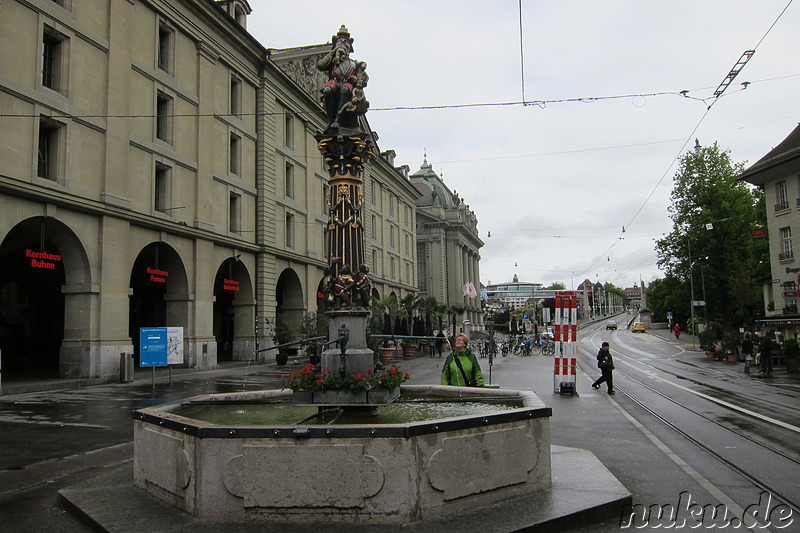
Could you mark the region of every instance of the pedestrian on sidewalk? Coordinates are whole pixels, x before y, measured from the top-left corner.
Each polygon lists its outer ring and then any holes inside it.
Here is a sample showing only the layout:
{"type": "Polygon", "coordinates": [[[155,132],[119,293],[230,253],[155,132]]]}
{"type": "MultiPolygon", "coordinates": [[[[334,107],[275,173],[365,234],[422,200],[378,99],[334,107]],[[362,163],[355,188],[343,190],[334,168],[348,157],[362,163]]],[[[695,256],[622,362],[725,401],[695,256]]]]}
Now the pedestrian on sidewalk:
{"type": "Polygon", "coordinates": [[[442,356],[443,346],[445,340],[445,336],[442,330],[439,330],[436,336],[437,338],[435,342],[435,348],[437,353],[438,351],[438,355],[441,359],[442,356]]]}
{"type": "Polygon", "coordinates": [[[673,328],[673,332],[675,336],[676,340],[680,340],[679,339],[681,333],[681,329],[680,326],[676,321],[676,323],[673,328]]]}
{"type": "Polygon", "coordinates": [[[455,345],[453,351],[449,354],[444,363],[441,376],[441,385],[448,385],[466,387],[484,387],[484,378],[481,371],[480,366],[474,354],[469,348],[469,339],[467,335],[463,333],[459,333],[455,338],[455,345]]]}
{"type": "Polygon", "coordinates": [[[770,375],[773,373],[772,350],[772,339],[774,336],[774,332],[768,330],[767,334],[763,335],[762,336],[759,343],[759,347],[761,367],[760,374],[766,375],[770,375]]]}
{"type": "Polygon", "coordinates": [[[603,342],[597,355],[598,367],[600,368],[602,375],[591,385],[595,389],[599,389],[601,383],[606,382],[608,389],[608,394],[612,395],[616,394],[613,387],[613,371],[614,367],[613,363],[613,359],[610,353],[610,346],[608,342],[603,342]]]}
{"type": "Polygon", "coordinates": [[[753,360],[753,344],[750,332],[746,332],[743,340],[741,346],[742,353],[745,355],[744,366],[744,373],[750,374],[750,367],[753,360]]]}

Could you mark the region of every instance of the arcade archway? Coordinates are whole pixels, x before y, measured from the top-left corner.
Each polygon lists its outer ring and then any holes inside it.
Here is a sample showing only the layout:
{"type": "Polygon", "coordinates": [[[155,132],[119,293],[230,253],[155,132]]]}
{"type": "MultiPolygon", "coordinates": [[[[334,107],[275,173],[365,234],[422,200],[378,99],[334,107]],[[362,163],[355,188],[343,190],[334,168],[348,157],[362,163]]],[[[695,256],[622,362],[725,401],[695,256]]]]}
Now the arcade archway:
{"type": "Polygon", "coordinates": [[[255,304],[253,287],[248,271],[237,256],[226,259],[220,266],[215,277],[214,286],[213,329],[217,345],[217,361],[248,360],[253,353],[247,347],[247,340],[254,338],[255,312],[255,304]]]}
{"type": "Polygon", "coordinates": [[[287,268],[281,274],[276,285],[276,316],[278,320],[283,320],[294,332],[299,332],[302,325],[304,311],[305,311],[302,285],[298,276],[294,270],[287,268]]]}
{"type": "Polygon", "coordinates": [[[44,377],[59,377],[60,353],[65,331],[65,298],[62,288],[67,284],[80,285],[88,276],[88,264],[84,250],[74,233],[62,223],[50,217],[35,217],[24,221],[13,228],[0,244],[0,349],[2,353],[2,366],[4,377],[32,375],[44,377]]]}
{"type": "Polygon", "coordinates": [[[130,284],[132,291],[129,301],[129,334],[133,342],[136,365],[139,366],[139,328],[144,327],[165,327],[170,326],[187,327],[189,302],[185,267],[176,251],[170,246],[162,242],[156,242],[145,246],[135,260],[131,271],[130,284]]]}

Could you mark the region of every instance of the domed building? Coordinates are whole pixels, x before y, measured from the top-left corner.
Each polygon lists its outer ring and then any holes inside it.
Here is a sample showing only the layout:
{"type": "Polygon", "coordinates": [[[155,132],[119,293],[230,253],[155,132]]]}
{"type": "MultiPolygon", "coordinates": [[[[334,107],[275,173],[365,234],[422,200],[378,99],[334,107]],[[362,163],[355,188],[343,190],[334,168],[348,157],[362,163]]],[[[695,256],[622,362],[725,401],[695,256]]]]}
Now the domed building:
{"type": "Polygon", "coordinates": [[[470,320],[474,327],[483,328],[483,316],[480,297],[476,294],[480,284],[480,249],[485,243],[479,238],[476,215],[456,192],[450,190],[441,177],[436,174],[426,156],[419,170],[409,177],[411,183],[422,195],[416,200],[417,214],[417,263],[419,291],[449,306],[461,305],[467,308],[462,320],[470,320]]]}

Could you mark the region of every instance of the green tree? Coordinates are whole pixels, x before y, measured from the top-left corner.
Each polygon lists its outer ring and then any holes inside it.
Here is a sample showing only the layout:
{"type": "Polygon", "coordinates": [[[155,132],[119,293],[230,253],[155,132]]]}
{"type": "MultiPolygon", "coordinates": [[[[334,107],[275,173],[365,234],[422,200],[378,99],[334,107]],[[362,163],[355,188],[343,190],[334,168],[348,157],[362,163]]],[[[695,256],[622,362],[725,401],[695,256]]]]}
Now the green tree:
{"type": "Polygon", "coordinates": [[[663,288],[681,293],[681,314],[675,317],[684,324],[691,313],[692,294],[688,286],[694,284],[694,300],[706,300],[705,309],[697,307],[694,313],[704,321],[719,320],[726,330],[744,323],[761,304],[759,278],[769,274],[767,241],[751,238],[752,229],[766,226],[763,193],[738,179],[744,167],[743,163],[732,163],[729,152],[721,150],[716,143],[708,148],[698,145],[680,159],[669,210],[673,225],[672,232],[656,242],[659,265],[672,280],[663,288]],[[681,288],[675,287],[675,280],[680,280],[681,288]]]}
{"type": "Polygon", "coordinates": [[[549,290],[566,290],[566,285],[562,282],[555,282],[550,285],[550,286],[545,289],[549,290]]]}

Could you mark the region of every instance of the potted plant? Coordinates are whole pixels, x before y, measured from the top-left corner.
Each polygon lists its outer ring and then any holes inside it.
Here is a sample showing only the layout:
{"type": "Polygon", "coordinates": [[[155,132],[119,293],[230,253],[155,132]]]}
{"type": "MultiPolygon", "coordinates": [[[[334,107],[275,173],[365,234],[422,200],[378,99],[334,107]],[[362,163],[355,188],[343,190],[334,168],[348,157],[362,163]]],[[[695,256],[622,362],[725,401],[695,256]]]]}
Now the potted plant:
{"type": "Polygon", "coordinates": [[[796,338],[789,338],[784,341],[783,348],[785,359],[785,363],[787,372],[796,372],[800,371],[800,344],[796,338]]]}
{"type": "Polygon", "coordinates": [[[403,359],[413,359],[417,348],[416,342],[411,340],[405,340],[401,343],[403,354],[403,359]]]}
{"type": "Polygon", "coordinates": [[[399,385],[409,379],[409,374],[402,372],[396,365],[384,370],[374,371],[370,369],[365,372],[345,374],[335,371],[315,371],[313,365],[309,364],[281,379],[281,388],[292,390],[295,404],[321,404],[340,405],[363,404],[388,404],[399,396],[399,385]]]}
{"type": "MultiPolygon", "coordinates": [[[[320,316],[319,312],[313,311],[304,314],[301,330],[302,337],[305,339],[322,336],[326,334],[326,326],[323,319],[324,315],[320,316]]],[[[315,341],[307,344],[305,350],[310,362],[315,365],[321,361],[321,350],[320,343],[315,341]]]]}
{"type": "Polygon", "coordinates": [[[723,335],[722,344],[723,353],[727,356],[727,363],[736,363],[738,359],[737,351],[740,344],[739,334],[734,331],[728,331],[723,335]]]}
{"type": "Polygon", "coordinates": [[[711,328],[707,327],[699,333],[699,344],[701,349],[705,351],[707,359],[712,360],[716,357],[716,341],[714,333],[711,328]]]}
{"type": "MultiPolygon", "coordinates": [[[[280,314],[278,314],[275,320],[273,334],[273,341],[275,345],[279,345],[287,343],[291,341],[293,336],[293,329],[286,319],[280,314]]],[[[276,363],[279,365],[284,365],[288,362],[288,358],[290,354],[290,348],[280,348],[276,356],[276,363]]],[[[296,354],[296,348],[294,349],[296,354]]]]}

